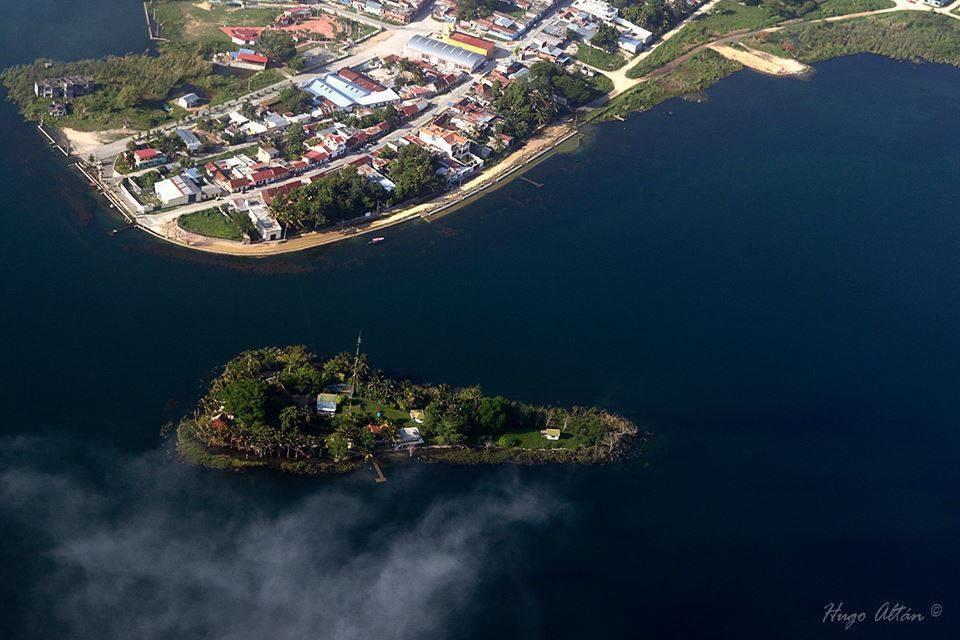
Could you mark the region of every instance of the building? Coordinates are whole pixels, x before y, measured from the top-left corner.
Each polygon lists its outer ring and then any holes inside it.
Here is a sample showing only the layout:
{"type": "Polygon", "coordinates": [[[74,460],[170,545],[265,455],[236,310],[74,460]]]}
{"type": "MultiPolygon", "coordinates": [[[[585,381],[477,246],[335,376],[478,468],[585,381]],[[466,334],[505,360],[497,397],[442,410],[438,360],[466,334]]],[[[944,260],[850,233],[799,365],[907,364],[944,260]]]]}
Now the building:
{"type": "Polygon", "coordinates": [[[397,448],[407,447],[411,446],[420,445],[424,443],[421,433],[417,427],[403,427],[398,430],[398,443],[397,448]]]}
{"type": "Polygon", "coordinates": [[[577,9],[605,21],[610,22],[617,17],[619,12],[617,8],[610,5],[602,0],[575,0],[572,6],[577,9]]]}
{"type": "Polygon", "coordinates": [[[374,108],[400,101],[400,96],[392,89],[388,89],[365,76],[351,70],[342,70],[337,73],[328,73],[303,85],[303,89],[313,95],[321,110],[327,112],[352,110],[356,106],[374,108]]]}
{"type": "MultiPolygon", "coordinates": [[[[282,228],[277,220],[271,213],[266,205],[257,201],[249,200],[247,214],[257,231],[262,241],[278,241],[282,239],[282,228]]],[[[318,395],[318,411],[320,404],[320,400],[318,395]]]]}
{"type": "Polygon", "coordinates": [[[261,71],[266,69],[269,62],[269,58],[255,53],[252,49],[241,49],[230,54],[231,60],[231,66],[238,68],[252,70],[261,71]]]}
{"type": "Polygon", "coordinates": [[[36,97],[55,98],[64,98],[68,99],[89,93],[93,90],[94,84],[91,79],[79,76],[66,76],[62,77],[40,79],[35,81],[34,88],[36,97]]]}
{"type": "Polygon", "coordinates": [[[134,160],[134,166],[138,169],[146,168],[162,164],[166,161],[166,157],[160,152],[150,147],[137,149],[132,152],[134,160]]]}
{"type": "Polygon", "coordinates": [[[316,404],[316,409],[318,413],[335,414],[340,400],[340,396],[328,393],[321,393],[317,395],[316,404]]]}
{"type": "Polygon", "coordinates": [[[411,59],[424,61],[443,69],[472,73],[482,66],[486,60],[484,55],[466,49],[462,47],[419,35],[414,35],[404,48],[404,55],[411,59]]]}
{"type": "Polygon", "coordinates": [[[453,31],[444,40],[446,43],[463,48],[469,51],[480,54],[487,58],[492,58],[495,53],[496,45],[493,41],[487,40],[481,38],[457,31],[453,31]]]}
{"type": "Polygon", "coordinates": [[[262,144],[258,147],[257,156],[258,160],[264,163],[268,163],[279,156],[280,154],[279,150],[274,146],[269,144],[262,144]]]}
{"type": "Polygon", "coordinates": [[[556,428],[548,428],[540,431],[541,435],[548,440],[555,441],[560,440],[560,429],[556,428]]]}
{"type": "Polygon", "coordinates": [[[189,153],[193,153],[202,149],[203,144],[197,136],[191,131],[179,128],[175,130],[176,135],[182,140],[188,152],[189,153]]]}
{"type": "Polygon", "coordinates": [[[234,44],[241,46],[251,46],[256,44],[264,28],[260,27],[221,27],[220,29],[229,37],[234,44]]]}
{"type": "Polygon", "coordinates": [[[460,159],[465,157],[469,152],[469,141],[463,136],[455,131],[448,130],[433,124],[428,124],[419,130],[418,137],[429,145],[441,151],[448,156],[455,159],[460,159]]]}
{"type": "Polygon", "coordinates": [[[424,410],[411,409],[409,413],[411,420],[418,424],[423,424],[425,416],[424,410]]]}
{"type": "Polygon", "coordinates": [[[158,198],[164,206],[177,206],[196,202],[202,199],[201,194],[201,190],[193,180],[186,176],[180,175],[158,182],[154,186],[154,190],[158,198]]]}
{"type": "Polygon", "coordinates": [[[199,105],[202,99],[195,93],[189,93],[182,96],[175,101],[177,105],[184,109],[191,109],[199,105]]]}

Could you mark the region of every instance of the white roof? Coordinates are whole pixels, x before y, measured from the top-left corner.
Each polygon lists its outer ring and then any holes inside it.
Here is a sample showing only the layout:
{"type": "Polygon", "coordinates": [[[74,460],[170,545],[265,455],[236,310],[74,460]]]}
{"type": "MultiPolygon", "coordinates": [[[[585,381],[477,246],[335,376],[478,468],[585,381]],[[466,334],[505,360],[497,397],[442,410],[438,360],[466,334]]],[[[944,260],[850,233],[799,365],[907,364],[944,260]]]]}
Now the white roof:
{"type": "Polygon", "coordinates": [[[179,175],[159,182],[154,185],[154,191],[162,202],[166,203],[185,196],[200,194],[200,188],[190,179],[179,175]]]}
{"type": "MultiPolygon", "coordinates": [[[[279,233],[283,230],[276,219],[265,205],[261,204],[254,205],[250,203],[247,213],[251,221],[261,233],[279,233]]],[[[318,398],[318,406],[321,404],[318,398]]]]}
{"type": "Polygon", "coordinates": [[[338,74],[330,73],[315,79],[304,85],[304,89],[318,97],[326,98],[336,106],[345,109],[357,104],[365,106],[382,104],[386,102],[399,101],[400,97],[394,90],[388,89],[376,92],[371,92],[347,80],[338,74]]]}

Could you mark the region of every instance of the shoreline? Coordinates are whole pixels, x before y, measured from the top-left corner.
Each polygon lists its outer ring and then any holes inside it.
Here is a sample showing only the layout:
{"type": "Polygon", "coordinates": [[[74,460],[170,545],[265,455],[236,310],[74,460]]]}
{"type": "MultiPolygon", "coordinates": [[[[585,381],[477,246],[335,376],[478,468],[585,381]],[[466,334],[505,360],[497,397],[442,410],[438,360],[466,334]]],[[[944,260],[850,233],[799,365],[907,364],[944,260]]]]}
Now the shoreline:
{"type": "MultiPolygon", "coordinates": [[[[466,182],[428,201],[411,204],[369,219],[359,218],[331,229],[310,232],[276,242],[248,244],[195,234],[179,228],[177,210],[137,215],[116,193],[84,169],[81,152],[90,145],[123,132],[116,130],[89,132],[55,129],[59,137],[67,138],[67,150],[54,144],[62,153],[80,158],[75,165],[129,222],[129,226],[138,227],[160,240],[186,248],[212,254],[242,257],[265,257],[300,252],[373,233],[420,218],[427,222],[454,211],[515,178],[550,156],[579,132],[568,117],[548,125],[512,153],[466,182]]],[[[752,37],[815,24],[834,24],[888,14],[931,13],[959,20],[960,16],[950,12],[960,6],[960,0],[955,0],[948,7],[922,12],[905,0],[893,0],[893,7],[775,25],[755,30],[733,33],[696,46],[643,76],[631,79],[627,74],[661,45],[682,30],[684,26],[712,9],[719,0],[709,0],[670,31],[653,47],[630,60],[616,72],[600,72],[614,82],[613,90],[581,111],[585,114],[584,122],[619,120],[629,111],[645,111],[669,99],[700,91],[732,73],[730,69],[721,70],[716,77],[683,77],[684,66],[703,51],[740,68],[748,68],[775,77],[797,77],[809,74],[814,67],[788,54],[746,44],[752,37]],[[679,72],[679,86],[656,86],[667,78],[674,78],[674,72],[679,72]],[[650,98],[639,93],[634,105],[630,98],[642,87],[650,87],[650,98]]],[[[897,59],[897,53],[878,52],[897,59]]]]}
{"type": "Polygon", "coordinates": [[[394,449],[382,450],[366,456],[337,461],[310,458],[295,460],[273,456],[258,458],[241,457],[228,449],[215,449],[203,443],[180,426],[174,432],[176,454],[186,463],[214,470],[240,472],[255,470],[316,477],[341,475],[357,471],[364,466],[373,466],[376,462],[442,464],[459,467],[508,465],[531,466],[554,464],[600,465],[609,464],[640,455],[644,444],[648,442],[653,434],[638,429],[635,434],[622,434],[606,454],[598,456],[583,450],[552,448],[530,449],[526,448],[484,447],[432,445],[419,446],[412,449],[394,449]]]}
{"type": "Polygon", "coordinates": [[[300,252],[373,233],[420,218],[428,222],[459,209],[490,191],[508,183],[558,151],[561,146],[581,133],[568,122],[562,121],[548,126],[514,152],[460,186],[429,201],[405,207],[361,226],[355,224],[320,232],[312,232],[279,242],[243,245],[237,242],[201,236],[182,230],[174,220],[144,221],[149,215],[127,215],[134,219],[136,227],[163,241],[189,249],[220,255],[260,258],[300,252]]]}

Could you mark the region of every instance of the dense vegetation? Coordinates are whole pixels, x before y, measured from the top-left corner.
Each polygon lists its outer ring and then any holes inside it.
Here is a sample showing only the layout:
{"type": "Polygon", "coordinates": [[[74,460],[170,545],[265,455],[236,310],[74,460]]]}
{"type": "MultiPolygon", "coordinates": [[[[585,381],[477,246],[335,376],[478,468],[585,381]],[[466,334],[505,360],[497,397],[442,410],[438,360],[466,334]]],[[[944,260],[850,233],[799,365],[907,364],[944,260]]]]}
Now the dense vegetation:
{"type": "Polygon", "coordinates": [[[266,30],[261,35],[257,43],[256,48],[259,53],[268,57],[272,62],[285,63],[292,59],[297,53],[292,37],[286,31],[266,30]]]}
{"type": "Polygon", "coordinates": [[[168,103],[183,93],[196,92],[203,95],[213,104],[231,99],[245,92],[265,87],[278,81],[280,77],[275,70],[260,72],[248,78],[214,73],[205,48],[192,45],[163,44],[156,55],[134,54],[63,63],[39,60],[32,64],[12,67],[0,74],[0,79],[8,89],[10,99],[16,101],[27,118],[38,119],[46,115],[49,99],[35,98],[33,86],[36,79],[72,75],[87,76],[96,83],[92,93],[74,98],[72,114],[58,120],[64,125],[87,130],[114,128],[126,124],[135,128],[147,129],[170,121],[186,112],[168,103]]]}
{"type": "Polygon", "coordinates": [[[392,193],[386,191],[378,184],[369,180],[352,167],[347,167],[324,176],[294,191],[279,197],[271,204],[278,221],[294,230],[315,229],[354,219],[377,209],[378,205],[391,206],[413,199],[433,195],[445,187],[444,179],[436,175],[437,166],[435,158],[430,152],[416,145],[405,145],[391,160],[387,169],[388,178],[397,186],[392,193]]]}
{"type": "Polygon", "coordinates": [[[409,144],[400,148],[396,157],[391,160],[388,168],[389,178],[397,185],[391,199],[393,204],[399,203],[412,199],[430,196],[442,190],[445,184],[443,179],[436,174],[437,167],[436,162],[432,154],[418,145],[409,144]]]}
{"type": "Polygon", "coordinates": [[[628,70],[627,75],[632,78],[642,77],[696,47],[728,34],[765,28],[787,20],[796,18],[813,19],[875,9],[887,8],[893,6],[892,0],[823,0],[819,2],[812,0],[749,0],[742,2],[735,0],[722,0],[710,13],[700,16],[686,25],[672,38],[664,42],[642,61],[628,70]]]}
{"type": "Polygon", "coordinates": [[[551,451],[573,455],[582,460],[606,459],[618,454],[637,429],[623,418],[595,409],[562,409],[537,407],[496,396],[486,396],[477,386],[458,390],[444,385],[419,384],[390,376],[370,366],[365,356],[355,357],[346,353],[322,360],[301,346],[269,348],[246,352],[226,364],[223,373],[214,379],[193,417],[183,420],[178,430],[182,451],[203,462],[227,453],[242,464],[243,460],[283,459],[334,463],[357,458],[372,452],[395,449],[399,429],[417,426],[428,445],[483,447],[487,449],[518,448],[551,451]],[[339,384],[340,402],[334,415],[319,415],[314,409],[316,394],[339,384]],[[539,431],[546,426],[561,429],[560,440],[542,439],[539,431]],[[423,411],[419,423],[411,418],[411,410],[423,411]],[[352,398],[342,385],[348,385],[356,391],[352,398]]]}
{"type": "Polygon", "coordinates": [[[607,107],[592,114],[594,118],[602,119],[625,114],[635,111],[645,111],[671,98],[703,90],[722,78],[741,69],[742,65],[737,62],[729,60],[711,50],[703,50],[693,55],[670,72],[647,81],[616,97],[607,107]]]}
{"type": "Polygon", "coordinates": [[[592,84],[584,75],[563,70],[556,63],[538,62],[530,66],[530,73],[523,78],[508,85],[493,101],[494,106],[503,119],[502,131],[514,137],[526,138],[539,128],[552,120],[564,110],[584,105],[606,93],[592,84]]]}
{"type": "Polygon", "coordinates": [[[748,45],[797,58],[806,62],[813,62],[839,56],[860,53],[871,53],[903,60],[936,62],[960,66],[960,21],[937,14],[914,12],[897,12],[833,23],[796,26],[747,41],[748,45]]]}
{"type": "Polygon", "coordinates": [[[272,202],[271,206],[279,222],[292,230],[314,229],[356,218],[376,209],[377,203],[385,201],[386,195],[382,187],[368,180],[353,167],[346,167],[342,169],[323,176],[289,193],[281,195],[272,202]]]}
{"type": "Polygon", "coordinates": [[[471,20],[477,18],[489,17],[495,11],[506,13],[511,13],[516,11],[517,7],[511,3],[503,0],[456,0],[457,13],[457,17],[462,20],[471,20]]]}

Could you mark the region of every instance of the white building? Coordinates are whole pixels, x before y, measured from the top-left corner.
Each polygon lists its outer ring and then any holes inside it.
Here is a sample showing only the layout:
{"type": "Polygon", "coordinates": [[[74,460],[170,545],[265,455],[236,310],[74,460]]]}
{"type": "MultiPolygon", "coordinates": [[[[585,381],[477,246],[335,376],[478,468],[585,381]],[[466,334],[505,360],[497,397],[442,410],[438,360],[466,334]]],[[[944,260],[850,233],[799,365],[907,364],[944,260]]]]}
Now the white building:
{"type": "Polygon", "coordinates": [[[185,176],[180,175],[158,182],[154,186],[154,190],[161,203],[165,206],[177,206],[196,202],[201,199],[201,190],[193,180],[185,176]]]}
{"type": "Polygon", "coordinates": [[[572,6],[577,9],[605,21],[610,22],[614,20],[618,15],[618,9],[601,0],[575,0],[572,6]]]}
{"type": "Polygon", "coordinates": [[[176,135],[182,140],[188,152],[191,153],[198,151],[202,148],[203,144],[195,134],[188,130],[179,128],[175,130],[176,135]]]}
{"type": "Polygon", "coordinates": [[[318,101],[326,102],[339,110],[350,110],[356,106],[374,108],[400,101],[400,96],[392,89],[370,90],[354,82],[348,80],[337,73],[328,73],[303,85],[303,89],[316,97],[318,101]]]}
{"type": "Polygon", "coordinates": [[[282,239],[282,228],[265,203],[258,198],[239,198],[232,203],[240,212],[245,211],[263,241],[277,241],[282,239]]]}
{"type": "Polygon", "coordinates": [[[196,107],[201,102],[201,98],[196,93],[189,93],[182,96],[175,101],[177,105],[185,109],[190,109],[196,107]]]}

